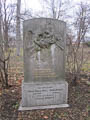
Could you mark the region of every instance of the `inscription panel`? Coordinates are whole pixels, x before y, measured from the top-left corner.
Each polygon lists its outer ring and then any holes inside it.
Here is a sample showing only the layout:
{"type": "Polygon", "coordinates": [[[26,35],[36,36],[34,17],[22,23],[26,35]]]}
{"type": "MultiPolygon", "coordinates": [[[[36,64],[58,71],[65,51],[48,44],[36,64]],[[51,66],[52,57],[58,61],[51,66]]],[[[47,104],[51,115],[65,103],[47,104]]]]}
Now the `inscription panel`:
{"type": "Polygon", "coordinates": [[[49,69],[35,69],[33,73],[34,78],[41,78],[39,77],[46,78],[56,78],[57,77],[55,72],[48,68],[49,69]]]}
{"type": "Polygon", "coordinates": [[[38,85],[40,84],[34,85],[36,84],[32,85],[32,84],[30,85],[29,83],[29,89],[28,87],[26,88],[25,89],[25,93],[27,93],[23,95],[28,96],[27,99],[27,105],[30,106],[34,106],[38,105],[36,106],[40,105],[38,106],[43,105],[49,105],[47,104],[52,105],[56,105],[64,103],[64,101],[65,97],[66,97],[64,93],[65,93],[65,84],[42,84],[38,85]]]}

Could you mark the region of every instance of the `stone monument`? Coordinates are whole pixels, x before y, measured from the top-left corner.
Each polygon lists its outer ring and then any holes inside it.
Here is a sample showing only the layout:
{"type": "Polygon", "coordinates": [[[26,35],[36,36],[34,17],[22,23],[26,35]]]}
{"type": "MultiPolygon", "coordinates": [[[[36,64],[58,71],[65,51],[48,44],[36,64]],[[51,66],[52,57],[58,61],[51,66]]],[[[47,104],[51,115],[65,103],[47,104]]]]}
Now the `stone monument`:
{"type": "Polygon", "coordinates": [[[24,80],[22,84],[22,99],[21,104],[19,110],[25,110],[40,109],[51,108],[68,107],[67,101],[68,91],[68,84],[65,80],[65,50],[66,30],[66,26],[65,22],[53,19],[47,18],[35,18],[37,19],[32,19],[24,21],[23,32],[23,40],[24,60],[24,80]]]}

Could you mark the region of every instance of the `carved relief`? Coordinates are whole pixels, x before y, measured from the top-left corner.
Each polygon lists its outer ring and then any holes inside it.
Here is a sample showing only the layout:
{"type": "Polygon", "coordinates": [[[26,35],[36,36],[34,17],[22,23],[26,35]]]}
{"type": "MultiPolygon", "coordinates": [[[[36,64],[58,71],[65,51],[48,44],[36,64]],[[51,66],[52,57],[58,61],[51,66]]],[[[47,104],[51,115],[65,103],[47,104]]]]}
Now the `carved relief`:
{"type": "Polygon", "coordinates": [[[40,49],[45,48],[49,48],[52,44],[56,44],[62,51],[64,49],[62,45],[61,44],[62,38],[57,38],[54,34],[47,32],[42,33],[38,34],[34,41],[34,42],[40,49]]]}
{"type": "Polygon", "coordinates": [[[62,41],[62,37],[58,38],[58,37],[54,35],[54,33],[47,31],[43,32],[42,34],[42,32],[38,34],[33,34],[35,33],[30,32],[30,35],[28,31],[27,38],[28,36],[28,41],[29,41],[28,45],[27,45],[26,49],[30,50],[30,54],[32,55],[32,53],[39,51],[43,50],[41,49],[46,49],[47,47],[47,49],[53,44],[54,44],[60,48],[62,50],[64,50],[63,42],[62,41]],[[32,41],[32,42],[32,44],[30,44],[29,43],[31,43],[31,42],[32,41]],[[31,41],[30,37],[31,39],[32,37],[32,39],[31,41]],[[33,36],[31,37],[29,36],[33,36]]]}

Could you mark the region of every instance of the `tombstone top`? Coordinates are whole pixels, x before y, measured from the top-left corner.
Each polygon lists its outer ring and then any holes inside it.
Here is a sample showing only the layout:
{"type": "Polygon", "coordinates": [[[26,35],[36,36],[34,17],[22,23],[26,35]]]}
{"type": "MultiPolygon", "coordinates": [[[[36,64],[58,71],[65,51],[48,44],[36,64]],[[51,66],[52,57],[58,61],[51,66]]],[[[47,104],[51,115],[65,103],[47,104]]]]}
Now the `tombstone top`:
{"type": "Polygon", "coordinates": [[[65,59],[65,47],[66,29],[66,23],[62,21],[54,19],[48,18],[34,18],[36,19],[32,19],[24,21],[23,27],[24,31],[23,41],[24,49],[24,70],[25,80],[26,82],[35,81],[54,81],[59,79],[60,80],[64,79],[65,67],[64,61],[65,59]]]}

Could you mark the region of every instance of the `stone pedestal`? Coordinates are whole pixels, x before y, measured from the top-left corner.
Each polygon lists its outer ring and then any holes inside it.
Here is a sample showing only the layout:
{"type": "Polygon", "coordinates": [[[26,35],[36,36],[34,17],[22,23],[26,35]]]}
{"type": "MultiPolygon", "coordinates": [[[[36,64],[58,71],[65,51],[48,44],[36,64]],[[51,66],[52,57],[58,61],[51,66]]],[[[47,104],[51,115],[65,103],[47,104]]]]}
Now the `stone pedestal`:
{"type": "Polygon", "coordinates": [[[19,110],[27,110],[40,109],[53,108],[68,107],[67,101],[68,93],[68,83],[65,81],[61,81],[59,82],[52,82],[54,83],[49,82],[41,83],[42,82],[34,83],[24,83],[23,81],[22,88],[22,99],[21,104],[19,110]]]}

